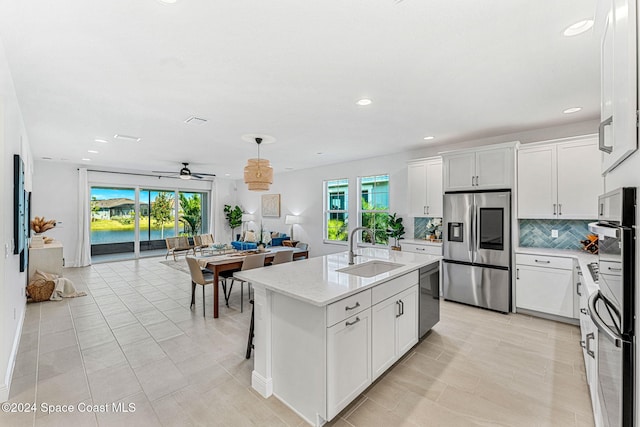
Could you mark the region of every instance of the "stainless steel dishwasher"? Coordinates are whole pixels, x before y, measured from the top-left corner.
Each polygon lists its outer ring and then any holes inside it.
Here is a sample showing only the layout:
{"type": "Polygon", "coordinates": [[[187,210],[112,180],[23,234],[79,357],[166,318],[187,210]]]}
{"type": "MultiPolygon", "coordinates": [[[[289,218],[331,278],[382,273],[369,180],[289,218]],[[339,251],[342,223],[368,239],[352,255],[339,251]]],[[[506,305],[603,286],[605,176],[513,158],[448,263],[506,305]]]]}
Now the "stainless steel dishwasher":
{"type": "Polygon", "coordinates": [[[440,265],[438,263],[425,267],[419,270],[420,275],[419,280],[420,291],[419,310],[419,336],[422,337],[439,321],[440,315],[440,303],[439,280],[440,265]]]}

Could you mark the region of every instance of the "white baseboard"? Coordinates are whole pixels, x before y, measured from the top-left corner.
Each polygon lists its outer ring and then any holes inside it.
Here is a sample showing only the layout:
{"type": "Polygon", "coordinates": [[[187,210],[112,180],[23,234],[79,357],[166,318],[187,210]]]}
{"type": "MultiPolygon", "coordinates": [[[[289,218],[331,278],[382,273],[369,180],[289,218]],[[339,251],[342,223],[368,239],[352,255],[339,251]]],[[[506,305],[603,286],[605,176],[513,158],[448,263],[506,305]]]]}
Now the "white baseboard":
{"type": "Polygon", "coordinates": [[[267,379],[263,377],[258,373],[254,370],[252,373],[252,388],[262,395],[265,399],[269,397],[273,394],[273,386],[272,379],[267,379]]]}
{"type": "Polygon", "coordinates": [[[0,384],[0,402],[5,402],[9,399],[10,389],[11,384],[19,347],[21,335],[23,327],[26,311],[26,300],[25,303],[25,309],[23,309],[18,325],[16,332],[16,335],[14,339],[13,346],[8,362],[7,370],[5,376],[4,383],[0,384]]]}

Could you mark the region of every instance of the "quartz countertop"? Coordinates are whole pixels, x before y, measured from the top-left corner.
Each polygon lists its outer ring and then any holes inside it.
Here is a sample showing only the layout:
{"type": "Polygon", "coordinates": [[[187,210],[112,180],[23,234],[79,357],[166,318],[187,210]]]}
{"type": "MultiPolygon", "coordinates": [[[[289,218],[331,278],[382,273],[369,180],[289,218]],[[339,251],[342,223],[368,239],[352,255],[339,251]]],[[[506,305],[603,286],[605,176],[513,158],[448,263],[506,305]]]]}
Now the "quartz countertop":
{"type": "Polygon", "coordinates": [[[550,256],[569,257],[577,260],[582,274],[582,282],[588,291],[589,296],[590,295],[599,289],[598,284],[594,282],[588,268],[588,264],[594,262],[598,262],[598,256],[585,251],[577,250],[556,249],[527,247],[517,247],[515,251],[516,253],[525,254],[534,254],[550,256]]]}
{"type": "Polygon", "coordinates": [[[433,241],[422,239],[404,239],[400,240],[400,245],[405,242],[407,243],[414,244],[430,246],[436,246],[441,247],[442,245],[442,240],[433,241]]]}
{"type": "Polygon", "coordinates": [[[378,260],[402,264],[399,268],[367,278],[336,271],[341,268],[348,267],[348,252],[344,252],[261,268],[237,272],[233,276],[250,282],[255,286],[263,286],[267,289],[276,292],[298,299],[317,306],[324,306],[366,289],[403,275],[420,268],[440,261],[442,256],[430,255],[373,248],[363,248],[355,251],[358,255],[355,260],[355,264],[362,264],[369,261],[378,260]]]}

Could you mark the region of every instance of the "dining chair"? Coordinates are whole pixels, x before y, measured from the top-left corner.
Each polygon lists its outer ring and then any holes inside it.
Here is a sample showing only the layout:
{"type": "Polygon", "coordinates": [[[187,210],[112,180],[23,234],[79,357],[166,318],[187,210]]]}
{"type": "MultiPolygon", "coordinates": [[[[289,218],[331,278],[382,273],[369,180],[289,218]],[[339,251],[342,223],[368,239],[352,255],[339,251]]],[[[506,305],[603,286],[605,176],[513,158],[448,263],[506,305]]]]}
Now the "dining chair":
{"type": "MultiPolygon", "coordinates": [[[[256,268],[264,267],[265,263],[265,253],[258,254],[248,255],[244,258],[242,265],[241,270],[242,271],[248,270],[256,268]]],[[[241,286],[241,312],[243,312],[243,292],[244,284],[247,283],[248,285],[249,298],[250,300],[250,283],[236,277],[231,277],[231,283],[228,290],[230,296],[233,285],[235,281],[239,281],[241,286]]],[[[225,297],[228,299],[228,296],[225,297]]]]}
{"type": "Polygon", "coordinates": [[[203,316],[205,316],[205,286],[214,283],[214,277],[213,273],[208,270],[203,271],[195,258],[191,257],[186,257],[187,263],[188,264],[191,277],[192,288],[192,292],[191,303],[190,308],[193,308],[195,304],[195,292],[196,284],[202,285],[203,293],[203,316]]]}
{"type": "Polygon", "coordinates": [[[275,254],[273,260],[271,264],[272,265],[274,265],[293,261],[293,250],[283,250],[275,252],[275,254]]]}

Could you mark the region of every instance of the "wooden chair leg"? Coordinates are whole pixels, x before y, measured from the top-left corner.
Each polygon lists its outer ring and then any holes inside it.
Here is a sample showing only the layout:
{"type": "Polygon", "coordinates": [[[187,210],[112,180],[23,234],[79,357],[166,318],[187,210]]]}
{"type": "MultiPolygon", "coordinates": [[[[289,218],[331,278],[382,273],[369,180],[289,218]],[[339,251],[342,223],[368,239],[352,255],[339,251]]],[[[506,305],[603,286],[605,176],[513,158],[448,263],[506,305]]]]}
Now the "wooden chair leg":
{"type": "Polygon", "coordinates": [[[254,309],[255,305],[253,300],[252,300],[248,302],[253,305],[252,306],[252,311],[250,325],[246,355],[246,359],[249,359],[251,355],[251,350],[255,347],[253,346],[254,330],[254,309]]]}

